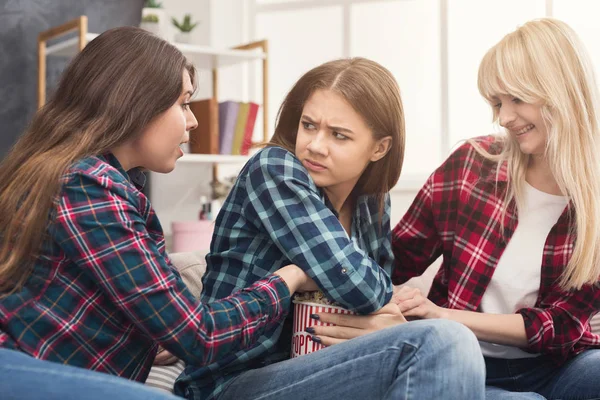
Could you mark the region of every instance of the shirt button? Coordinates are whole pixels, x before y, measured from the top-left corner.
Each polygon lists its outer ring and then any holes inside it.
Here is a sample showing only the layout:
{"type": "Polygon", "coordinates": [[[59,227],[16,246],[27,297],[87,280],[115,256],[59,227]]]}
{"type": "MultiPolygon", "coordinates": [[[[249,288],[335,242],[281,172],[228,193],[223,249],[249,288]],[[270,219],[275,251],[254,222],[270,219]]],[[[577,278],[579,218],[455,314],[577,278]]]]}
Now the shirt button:
{"type": "Polygon", "coordinates": [[[346,274],[347,273],[347,269],[346,268],[342,268],[341,271],[342,274],[346,274]]]}

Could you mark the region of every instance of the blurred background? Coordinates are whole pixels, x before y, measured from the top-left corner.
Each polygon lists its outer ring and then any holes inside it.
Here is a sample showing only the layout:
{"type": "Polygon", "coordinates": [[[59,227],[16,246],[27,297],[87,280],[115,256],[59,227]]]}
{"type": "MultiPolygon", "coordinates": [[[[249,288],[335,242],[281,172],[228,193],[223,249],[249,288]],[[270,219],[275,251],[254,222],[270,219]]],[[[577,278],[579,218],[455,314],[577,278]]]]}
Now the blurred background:
{"type": "MultiPolygon", "coordinates": [[[[173,17],[181,21],[186,13],[196,25],[190,33],[189,45],[226,49],[256,40],[268,39],[268,131],[271,135],[278,107],[291,85],[305,72],[316,65],[335,58],[360,56],[373,59],[390,69],[400,84],[407,120],[407,147],[402,177],[393,192],[393,223],[397,222],[425,179],[462,139],[491,133],[498,130],[491,122],[491,110],[478,93],[476,83],[478,64],[487,49],[519,25],[531,19],[547,16],[563,19],[578,32],[591,55],[597,69],[600,64],[600,25],[597,21],[600,10],[600,1],[593,0],[160,0],[163,36],[169,40],[177,40],[178,29],[170,22],[173,17]]],[[[37,77],[37,33],[82,15],[88,15],[90,32],[100,33],[109,28],[122,25],[140,25],[147,1],[137,0],[0,0],[0,158],[5,153],[25,127],[36,109],[37,77]]],[[[193,219],[197,213],[199,196],[206,191],[212,176],[212,164],[182,163],[172,175],[152,176],[151,197],[167,232],[171,221],[193,219]]],[[[219,69],[218,101],[231,99],[264,105],[262,94],[263,81],[261,64],[260,60],[219,69]]],[[[68,58],[48,59],[48,92],[53,87],[68,58]]],[[[196,99],[211,97],[211,70],[202,70],[200,74],[200,86],[196,99]]],[[[219,177],[234,175],[240,165],[230,165],[219,167],[219,177]]],[[[262,105],[254,129],[254,140],[262,139],[262,105]]]]}

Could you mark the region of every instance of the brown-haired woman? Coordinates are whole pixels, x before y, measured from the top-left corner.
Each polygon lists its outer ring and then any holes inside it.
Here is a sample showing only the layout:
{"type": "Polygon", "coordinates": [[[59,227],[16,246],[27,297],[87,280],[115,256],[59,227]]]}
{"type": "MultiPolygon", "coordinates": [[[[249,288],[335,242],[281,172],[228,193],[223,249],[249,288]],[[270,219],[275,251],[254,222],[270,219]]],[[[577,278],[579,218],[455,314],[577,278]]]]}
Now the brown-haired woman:
{"type": "MultiPolygon", "coordinates": [[[[138,28],[124,27],[107,31],[89,43],[67,68],[52,99],[37,112],[30,126],[0,166],[0,359],[21,364],[25,358],[10,358],[17,350],[33,357],[144,381],[153,362],[159,344],[188,363],[201,365],[213,362],[253,343],[287,315],[291,293],[315,285],[297,266],[286,266],[227,299],[204,305],[191,295],[172,266],[166,253],[162,228],[146,197],[140,191],[143,179],[140,169],[164,173],[172,171],[182,152],[179,146],[188,140],[188,132],[198,124],[188,105],[195,88],[195,70],[178,49],[163,40],[138,28]]],[[[3,369],[2,384],[11,384],[11,372],[3,369]]]]}
{"type": "MultiPolygon", "coordinates": [[[[393,258],[390,245],[390,205],[388,192],[399,179],[404,151],[404,116],[398,85],[390,72],[375,62],[361,58],[330,61],[309,71],[294,85],[281,106],[274,136],[266,147],[253,156],[242,170],[217,218],[203,283],[202,301],[210,302],[227,297],[287,264],[296,264],[313,279],[329,299],[361,314],[377,312],[398,316],[397,305],[384,306],[392,296],[390,276],[393,258]]],[[[300,398],[325,399],[350,397],[363,398],[405,398],[407,392],[416,393],[416,398],[481,398],[483,394],[482,372],[475,372],[482,359],[472,334],[461,325],[434,322],[407,324],[354,341],[289,360],[291,338],[290,317],[265,332],[254,345],[204,367],[188,366],[176,383],[176,393],[211,399],[261,399],[300,398]],[[460,357],[459,369],[446,368],[460,357]],[[415,346],[408,357],[403,352],[406,346],[415,346]],[[417,388],[412,384],[425,381],[428,388],[417,388]],[[444,377],[436,381],[428,379],[427,375],[444,377]]]]}

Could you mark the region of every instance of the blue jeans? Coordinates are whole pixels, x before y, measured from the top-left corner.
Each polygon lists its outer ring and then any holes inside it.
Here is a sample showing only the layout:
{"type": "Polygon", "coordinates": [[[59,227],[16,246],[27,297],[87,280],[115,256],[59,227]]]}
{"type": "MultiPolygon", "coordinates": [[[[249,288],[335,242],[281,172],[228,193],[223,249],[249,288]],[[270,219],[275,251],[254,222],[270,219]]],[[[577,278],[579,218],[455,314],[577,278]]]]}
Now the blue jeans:
{"type": "Polygon", "coordinates": [[[36,359],[17,351],[0,348],[0,399],[5,400],[78,400],[82,399],[95,400],[174,400],[178,398],[165,394],[144,385],[111,375],[36,359]]]}
{"type": "Polygon", "coordinates": [[[600,399],[600,349],[594,349],[585,351],[561,365],[555,365],[548,356],[509,360],[505,359],[485,358],[487,372],[486,385],[486,399],[540,399],[583,400],[600,399]]]}
{"type": "Polygon", "coordinates": [[[231,381],[218,398],[220,400],[240,399],[251,400],[307,399],[314,400],[347,399],[445,399],[476,400],[483,399],[485,390],[484,379],[485,374],[483,358],[477,340],[471,331],[459,323],[445,320],[420,320],[399,325],[332,346],[313,353],[242,373],[231,381]]]}

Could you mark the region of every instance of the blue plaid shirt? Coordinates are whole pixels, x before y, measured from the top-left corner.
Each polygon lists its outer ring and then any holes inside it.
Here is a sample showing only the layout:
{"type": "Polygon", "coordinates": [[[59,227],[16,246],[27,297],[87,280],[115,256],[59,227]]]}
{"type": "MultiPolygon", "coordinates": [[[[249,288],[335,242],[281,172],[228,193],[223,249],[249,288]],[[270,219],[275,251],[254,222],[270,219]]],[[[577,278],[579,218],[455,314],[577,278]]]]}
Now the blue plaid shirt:
{"type": "Polygon", "coordinates": [[[18,349],[35,357],[144,381],[153,362],[158,343],[190,364],[206,365],[254,343],[272,325],[278,326],[287,313],[290,305],[290,292],[281,277],[273,276],[259,281],[249,290],[243,290],[225,299],[209,304],[201,304],[187,289],[165,252],[162,228],[149,202],[123,169],[115,157],[110,154],[104,157],[90,157],[77,162],[64,176],[62,190],[55,203],[55,217],[51,222],[41,256],[36,259],[31,276],[21,291],[0,299],[0,347],[18,349]]]}
{"type": "MultiPolygon", "coordinates": [[[[392,293],[391,273],[393,261],[391,242],[389,196],[386,196],[383,215],[379,215],[379,205],[374,197],[364,196],[358,198],[352,222],[351,238],[347,235],[334,209],[323,194],[317,187],[307,171],[294,154],[279,147],[268,147],[255,154],[241,172],[217,219],[210,252],[207,256],[207,271],[203,278],[202,301],[209,302],[226,297],[240,289],[261,279],[285,265],[292,263],[303,269],[319,286],[328,297],[349,309],[365,314],[376,311],[390,300],[392,293]]],[[[234,353],[222,360],[202,368],[188,366],[176,382],[176,393],[185,394],[187,398],[210,399],[218,396],[225,384],[243,370],[259,367],[289,358],[291,342],[291,314],[287,320],[267,330],[252,348],[234,353]]]]}

